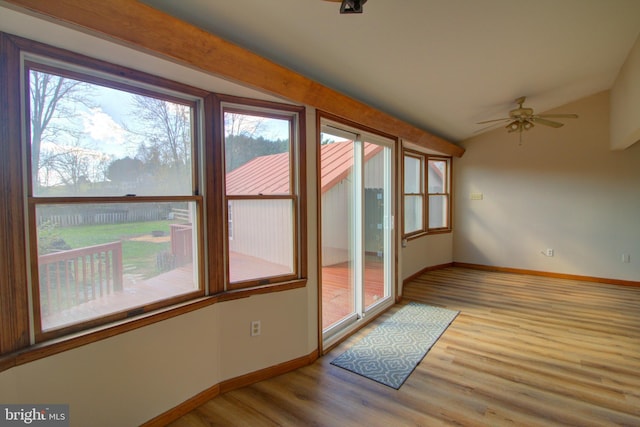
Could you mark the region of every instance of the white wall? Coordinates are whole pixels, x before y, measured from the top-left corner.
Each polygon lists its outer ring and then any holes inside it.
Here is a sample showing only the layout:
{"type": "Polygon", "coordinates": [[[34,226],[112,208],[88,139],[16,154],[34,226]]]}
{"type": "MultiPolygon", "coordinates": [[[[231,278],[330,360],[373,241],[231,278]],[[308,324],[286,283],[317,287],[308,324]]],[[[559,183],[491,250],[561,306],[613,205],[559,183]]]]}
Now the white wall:
{"type": "Polygon", "coordinates": [[[520,146],[517,134],[508,134],[501,128],[462,142],[466,150],[464,157],[454,160],[455,204],[453,261],[504,267],[636,281],[640,280],[640,148],[638,144],[623,151],[611,151],[609,132],[609,92],[604,92],[558,108],[552,112],[578,113],[580,117],[576,120],[566,119],[564,127],[557,129],[539,126],[524,134],[520,146]],[[540,252],[547,248],[553,248],[556,254],[549,258],[540,252]],[[469,200],[472,192],[483,193],[483,200],[469,200]],[[623,263],[621,259],[623,253],[630,254],[631,263],[623,263]]]}
{"type": "Polygon", "coordinates": [[[277,265],[288,267],[289,271],[293,271],[293,263],[294,241],[282,237],[293,235],[293,212],[292,201],[279,199],[273,200],[243,199],[239,200],[230,200],[229,203],[232,207],[232,218],[233,238],[229,242],[229,250],[235,252],[258,258],[277,265]]]}

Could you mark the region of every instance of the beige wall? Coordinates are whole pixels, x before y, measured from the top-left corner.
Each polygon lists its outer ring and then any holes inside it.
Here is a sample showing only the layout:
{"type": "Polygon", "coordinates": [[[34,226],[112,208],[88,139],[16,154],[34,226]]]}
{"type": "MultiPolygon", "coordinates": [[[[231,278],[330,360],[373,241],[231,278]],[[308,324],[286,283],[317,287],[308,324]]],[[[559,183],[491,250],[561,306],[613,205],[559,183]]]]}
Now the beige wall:
{"type": "Polygon", "coordinates": [[[220,357],[218,349],[221,341],[219,306],[208,308],[43,359],[0,373],[0,401],[4,403],[64,403],[70,405],[70,417],[74,426],[118,426],[137,425],[181,402],[220,381],[220,357]]]}
{"type": "Polygon", "coordinates": [[[454,160],[455,195],[454,261],[487,265],[627,280],[640,280],[640,148],[637,144],[623,151],[611,151],[609,132],[609,92],[604,92],[558,108],[555,112],[577,113],[581,117],[576,120],[566,119],[564,127],[557,129],[539,126],[524,134],[520,146],[517,134],[508,134],[501,128],[462,142],[467,152],[462,158],[454,160]],[[556,254],[549,258],[540,252],[547,248],[553,248],[556,254]],[[472,192],[483,193],[483,200],[469,200],[472,192]],[[630,254],[631,263],[622,263],[623,253],[630,254]]]}
{"type": "Polygon", "coordinates": [[[138,425],[177,405],[219,382],[307,355],[311,351],[308,347],[307,337],[311,330],[315,331],[315,320],[307,318],[307,302],[307,289],[255,296],[216,305],[14,368],[0,373],[0,403],[65,403],[70,405],[72,426],[129,426],[138,425]],[[251,320],[261,320],[262,334],[252,338],[249,333],[251,320]]]}
{"type": "Polygon", "coordinates": [[[450,263],[452,262],[453,250],[453,233],[442,233],[422,236],[408,241],[406,247],[402,249],[402,272],[401,277],[403,280],[419,272],[425,268],[450,263]]]}
{"type": "Polygon", "coordinates": [[[640,141],[640,36],[631,50],[626,61],[618,75],[611,90],[611,127],[610,132],[612,149],[624,149],[637,142],[640,141]]]}

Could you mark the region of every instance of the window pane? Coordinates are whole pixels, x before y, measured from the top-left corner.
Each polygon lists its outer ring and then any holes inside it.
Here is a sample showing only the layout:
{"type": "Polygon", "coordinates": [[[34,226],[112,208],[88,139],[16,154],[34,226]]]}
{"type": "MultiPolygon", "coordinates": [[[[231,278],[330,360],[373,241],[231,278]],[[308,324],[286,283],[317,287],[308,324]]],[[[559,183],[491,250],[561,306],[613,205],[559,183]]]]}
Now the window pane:
{"type": "Polygon", "coordinates": [[[421,164],[422,162],[420,158],[409,156],[404,156],[404,194],[417,194],[422,193],[422,188],[421,183],[422,179],[421,168],[421,164]]]}
{"type": "Polygon", "coordinates": [[[196,203],[188,202],[161,203],[42,205],[36,207],[40,304],[42,329],[47,330],[78,323],[110,314],[125,311],[193,291],[198,290],[197,236],[194,226],[196,203]]]}
{"type": "Polygon", "coordinates": [[[46,72],[30,70],[30,95],[31,163],[33,195],[38,196],[123,196],[127,194],[146,195],[193,195],[192,163],[193,130],[193,105],[187,102],[183,104],[131,93],[46,72]]]}
{"type": "Polygon", "coordinates": [[[291,194],[290,137],[290,120],[273,118],[234,112],[224,112],[225,142],[226,190],[227,195],[250,195],[291,194]]]}
{"type": "Polygon", "coordinates": [[[428,163],[428,193],[445,193],[447,188],[447,161],[443,160],[429,160],[428,163]]]}
{"type": "Polygon", "coordinates": [[[448,227],[448,196],[444,195],[433,195],[429,197],[429,229],[438,228],[444,228],[448,227]]]}
{"type": "Polygon", "coordinates": [[[243,199],[228,201],[232,208],[227,212],[232,213],[233,217],[229,223],[233,228],[232,233],[233,238],[229,238],[229,282],[237,282],[290,274],[294,273],[293,204],[292,199],[243,199]]]}
{"type": "Polygon", "coordinates": [[[404,233],[410,233],[422,230],[423,228],[423,196],[405,196],[404,211],[404,233]]]}

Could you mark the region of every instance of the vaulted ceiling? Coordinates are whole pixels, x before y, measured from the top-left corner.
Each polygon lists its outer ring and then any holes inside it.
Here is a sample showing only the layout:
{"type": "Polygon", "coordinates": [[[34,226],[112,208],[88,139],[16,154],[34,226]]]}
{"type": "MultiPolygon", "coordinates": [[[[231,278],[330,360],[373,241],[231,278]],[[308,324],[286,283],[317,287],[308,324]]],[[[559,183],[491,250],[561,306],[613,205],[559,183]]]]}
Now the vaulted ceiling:
{"type": "Polygon", "coordinates": [[[403,120],[454,142],[470,137],[482,129],[476,122],[504,116],[514,107],[513,100],[520,96],[528,96],[527,105],[541,112],[610,88],[640,32],[640,0],[394,0],[371,0],[366,3],[362,14],[340,15],[338,3],[319,0],[215,0],[143,0],[149,5],[169,13],[403,120]]]}

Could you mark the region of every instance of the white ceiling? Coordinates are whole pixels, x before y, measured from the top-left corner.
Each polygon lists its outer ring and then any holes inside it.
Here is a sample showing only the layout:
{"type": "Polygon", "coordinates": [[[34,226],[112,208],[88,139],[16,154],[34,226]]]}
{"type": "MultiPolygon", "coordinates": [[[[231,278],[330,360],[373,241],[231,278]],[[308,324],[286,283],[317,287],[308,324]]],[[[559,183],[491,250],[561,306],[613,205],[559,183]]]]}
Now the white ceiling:
{"type": "Polygon", "coordinates": [[[606,89],[610,88],[640,32],[640,0],[369,0],[362,15],[339,15],[339,3],[317,0],[142,0],[148,4],[183,19],[328,86],[430,132],[455,142],[471,137],[484,128],[476,122],[505,116],[514,107],[513,100],[520,96],[528,96],[526,105],[542,112],[606,89]]]}

